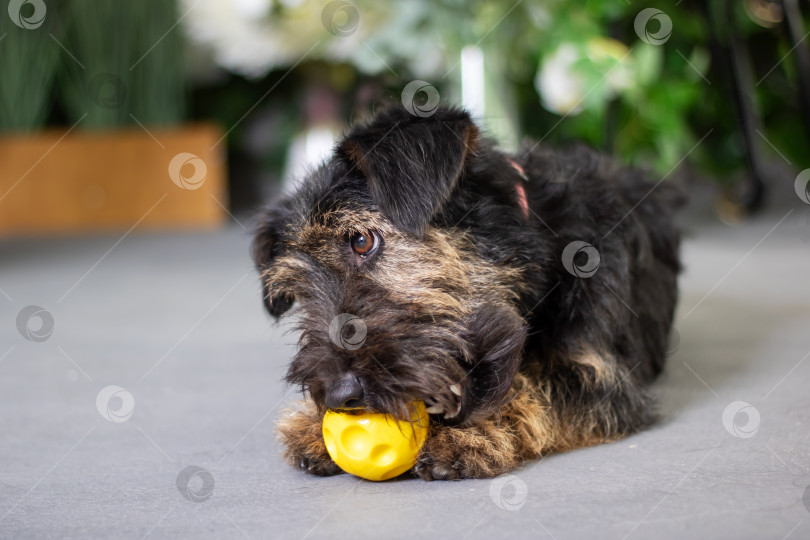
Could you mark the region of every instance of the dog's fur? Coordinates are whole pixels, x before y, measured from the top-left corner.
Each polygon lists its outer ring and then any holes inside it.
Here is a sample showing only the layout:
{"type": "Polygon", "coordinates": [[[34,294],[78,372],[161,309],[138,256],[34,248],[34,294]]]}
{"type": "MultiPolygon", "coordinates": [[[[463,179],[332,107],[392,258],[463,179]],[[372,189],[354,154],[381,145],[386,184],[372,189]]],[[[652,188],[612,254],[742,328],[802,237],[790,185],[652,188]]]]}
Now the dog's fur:
{"type": "Polygon", "coordinates": [[[285,413],[278,427],[289,461],[311,473],[324,475],[341,472],[328,456],[320,430],[330,391],[348,374],[361,383],[363,407],[408,419],[415,400],[432,405],[431,429],[413,472],[426,480],[495,476],[541,455],[618,439],[650,425],[656,414],[645,387],[663,368],[677,291],[679,236],[671,220],[677,197],[668,186],[649,185],[636,171],[619,168],[604,156],[583,147],[558,152],[539,148],[511,158],[496,150],[461,109],[441,108],[430,117],[416,117],[401,108],[389,107],[369,123],[354,128],[338,144],[332,158],[302,182],[297,192],[260,212],[252,254],[263,280],[265,307],[276,318],[296,306],[301,344],[285,379],[302,387],[308,397],[299,411],[285,413]],[[363,346],[344,348],[330,337],[330,323],[343,312],[360,318],[368,328],[363,346]],[[578,277],[570,265],[584,265],[582,252],[565,268],[563,251],[573,241],[584,241],[597,249],[602,263],[591,277],[578,277]],[[349,242],[356,233],[378,236],[380,245],[372,255],[359,257],[349,242]]]}

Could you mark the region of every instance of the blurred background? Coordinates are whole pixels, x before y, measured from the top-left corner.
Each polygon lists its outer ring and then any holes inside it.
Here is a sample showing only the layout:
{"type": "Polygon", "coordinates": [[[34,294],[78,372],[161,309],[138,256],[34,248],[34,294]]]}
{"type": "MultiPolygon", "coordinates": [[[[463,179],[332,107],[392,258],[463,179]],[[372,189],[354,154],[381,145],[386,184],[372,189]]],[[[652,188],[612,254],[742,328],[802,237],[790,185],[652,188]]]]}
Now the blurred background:
{"type": "Polygon", "coordinates": [[[364,538],[383,530],[391,538],[729,538],[810,538],[810,393],[810,289],[810,137],[810,7],[807,0],[457,0],[388,2],[364,0],[1,0],[0,5],[0,532],[0,538],[364,538]],[[679,305],[666,370],[652,391],[660,398],[662,423],[629,439],[538,460],[501,479],[426,484],[417,479],[370,485],[347,475],[317,479],[285,464],[273,430],[277,418],[301,396],[282,379],[298,345],[294,319],[271,325],[262,305],[260,280],[249,257],[251,215],[262,202],[289,189],[327,153],[342,130],[389,102],[401,103],[415,115],[428,116],[439,104],[464,105],[504,150],[584,142],[645,170],[652,183],[671,182],[687,190],[693,202],[679,217],[685,231],[679,305]]]}
{"type": "Polygon", "coordinates": [[[439,103],[465,105],[505,150],[516,151],[527,137],[551,145],[582,141],[650,171],[651,180],[682,181],[688,189],[706,194],[706,204],[722,222],[738,222],[764,205],[774,193],[800,193],[797,174],[808,165],[810,118],[810,45],[806,39],[808,5],[795,0],[663,1],[647,7],[625,1],[407,1],[403,2],[279,0],[11,0],[0,24],[0,235],[141,227],[216,227],[229,219],[244,220],[261,201],[285,189],[329,152],[336,134],[387,101],[407,101],[426,115],[439,103]]]}

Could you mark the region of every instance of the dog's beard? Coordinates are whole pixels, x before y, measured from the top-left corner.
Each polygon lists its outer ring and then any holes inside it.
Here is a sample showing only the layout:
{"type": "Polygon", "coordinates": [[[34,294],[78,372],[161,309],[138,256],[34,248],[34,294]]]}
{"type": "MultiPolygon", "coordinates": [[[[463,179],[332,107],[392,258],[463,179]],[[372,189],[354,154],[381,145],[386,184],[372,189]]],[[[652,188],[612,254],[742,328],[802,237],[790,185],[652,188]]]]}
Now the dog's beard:
{"type": "Polygon", "coordinates": [[[525,334],[525,324],[513,307],[496,303],[483,306],[463,320],[439,320],[427,322],[417,322],[391,314],[366,318],[367,336],[361,347],[351,350],[340,347],[327,332],[313,330],[323,326],[306,317],[302,317],[300,348],[289,368],[286,379],[290,383],[299,385],[311,398],[321,411],[325,411],[327,390],[342,373],[350,372],[360,380],[364,392],[362,403],[364,408],[391,415],[401,420],[412,418],[414,402],[422,401],[435,419],[450,425],[462,424],[472,417],[494,411],[504,403],[512,380],[518,368],[525,334]]]}
{"type": "Polygon", "coordinates": [[[462,389],[468,373],[463,368],[464,359],[470,356],[469,344],[460,338],[458,333],[440,325],[411,325],[411,335],[374,335],[371,328],[368,338],[361,348],[354,350],[342,349],[321,333],[303,330],[300,348],[289,368],[286,380],[301,387],[321,410],[325,410],[327,391],[336,379],[346,372],[352,373],[361,383],[363,390],[362,404],[364,408],[391,415],[404,421],[412,417],[414,402],[423,401],[431,413],[451,421],[462,418],[462,389]]]}

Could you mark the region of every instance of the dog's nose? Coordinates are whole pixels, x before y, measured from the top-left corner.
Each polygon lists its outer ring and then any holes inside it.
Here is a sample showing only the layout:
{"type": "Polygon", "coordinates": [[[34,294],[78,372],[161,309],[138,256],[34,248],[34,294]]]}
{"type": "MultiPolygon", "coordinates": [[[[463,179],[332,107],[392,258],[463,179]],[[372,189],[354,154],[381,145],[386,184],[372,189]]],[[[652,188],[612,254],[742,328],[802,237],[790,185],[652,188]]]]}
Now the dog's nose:
{"type": "Polygon", "coordinates": [[[347,374],[333,382],[331,387],[326,391],[325,402],[326,406],[331,409],[341,409],[362,407],[364,394],[363,389],[357,377],[352,374],[347,374]]]}

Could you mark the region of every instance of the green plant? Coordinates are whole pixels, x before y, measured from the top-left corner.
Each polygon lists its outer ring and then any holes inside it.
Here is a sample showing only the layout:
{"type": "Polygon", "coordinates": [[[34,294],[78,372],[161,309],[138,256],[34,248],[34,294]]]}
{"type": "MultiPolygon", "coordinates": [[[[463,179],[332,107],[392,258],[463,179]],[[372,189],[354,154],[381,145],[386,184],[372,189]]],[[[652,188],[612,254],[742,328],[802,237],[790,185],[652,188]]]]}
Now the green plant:
{"type": "Polygon", "coordinates": [[[120,2],[113,0],[65,0],[60,7],[60,13],[68,26],[65,46],[75,57],[66,56],[62,59],[59,92],[69,116],[75,121],[86,115],[81,126],[91,129],[108,128],[140,122],[147,124],[169,124],[178,122],[183,117],[185,75],[181,37],[178,32],[168,31],[176,22],[175,2],[160,0],[141,0],[137,2],[120,2]]]}
{"type": "Polygon", "coordinates": [[[0,131],[17,132],[29,132],[41,128],[46,120],[51,108],[52,85],[59,58],[59,50],[53,38],[61,34],[54,18],[46,18],[38,28],[22,28],[16,25],[7,14],[4,3],[0,16],[0,65],[2,69],[0,76],[0,131]]]}
{"type": "MultiPolygon", "coordinates": [[[[747,161],[733,104],[728,59],[715,49],[731,31],[744,41],[754,69],[756,88],[746,88],[760,111],[767,136],[794,163],[806,163],[807,131],[800,121],[795,68],[789,53],[792,45],[778,26],[768,28],[755,22],[741,1],[730,5],[722,0],[705,3],[664,0],[643,4],[606,0],[526,0],[517,4],[511,0],[482,1],[442,0],[435,2],[416,1],[409,3],[412,25],[377,29],[368,44],[405,78],[416,76],[407,74],[408,54],[394,47],[414,34],[433,36],[433,49],[441,51],[446,65],[455,65],[462,46],[476,43],[485,53],[490,79],[498,82],[487,96],[488,108],[496,117],[507,113],[516,119],[518,133],[550,143],[584,141],[619,156],[623,161],[653,168],[663,176],[687,159],[720,182],[732,179],[747,161]],[[577,84],[571,83],[570,108],[551,105],[537,86],[545,68],[562,57],[571,61],[561,71],[577,84]],[[647,21],[640,35],[636,20],[647,7],[664,15],[647,21]],[[723,15],[713,24],[707,18],[708,10],[728,7],[732,16],[723,15]],[[671,23],[671,34],[663,30],[661,40],[643,39],[661,31],[662,20],[671,23]]],[[[443,83],[457,77],[457,73],[440,71],[430,82],[443,83]]],[[[361,12],[394,10],[383,5],[358,3],[361,12]]]]}
{"type": "Polygon", "coordinates": [[[128,68],[132,75],[131,108],[133,116],[143,123],[153,125],[176,124],[183,120],[185,114],[186,84],[186,72],[184,60],[185,46],[182,28],[172,28],[178,22],[177,2],[164,0],[140,0],[129,4],[132,20],[129,24],[135,29],[133,51],[135,58],[131,58],[128,68]]]}
{"type": "Polygon", "coordinates": [[[60,15],[66,22],[67,30],[58,91],[68,114],[74,122],[85,116],[81,127],[93,129],[114,127],[129,123],[128,113],[131,109],[133,78],[128,69],[128,64],[133,55],[133,28],[131,24],[131,9],[121,9],[132,4],[109,0],[68,0],[61,4],[60,15]]]}
{"type": "MultiPolygon", "coordinates": [[[[182,32],[174,27],[178,19],[175,1],[141,0],[135,3],[112,0],[64,0],[59,3],[48,3],[42,19],[28,28],[21,27],[4,13],[0,13],[0,131],[29,132],[40,128],[46,123],[54,103],[58,102],[71,123],[78,123],[82,129],[106,129],[138,123],[154,125],[179,123],[185,115],[186,75],[183,59],[184,51],[182,32]]],[[[24,3],[22,9],[29,9],[34,4],[24,3]]],[[[32,15],[23,11],[23,17],[32,15]]]]}

